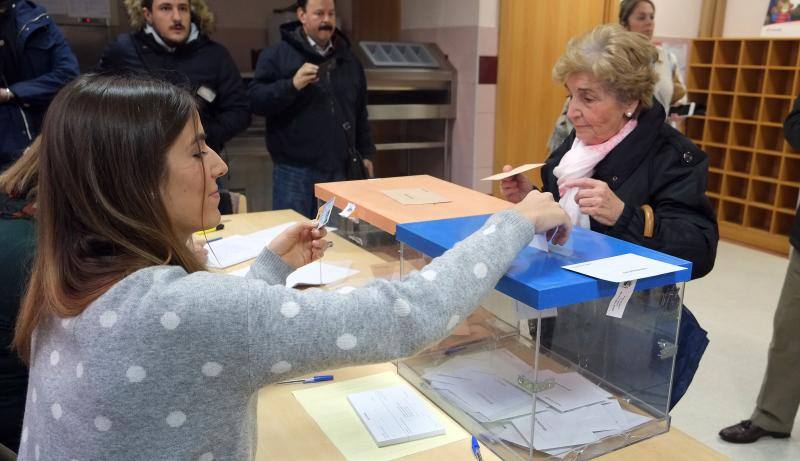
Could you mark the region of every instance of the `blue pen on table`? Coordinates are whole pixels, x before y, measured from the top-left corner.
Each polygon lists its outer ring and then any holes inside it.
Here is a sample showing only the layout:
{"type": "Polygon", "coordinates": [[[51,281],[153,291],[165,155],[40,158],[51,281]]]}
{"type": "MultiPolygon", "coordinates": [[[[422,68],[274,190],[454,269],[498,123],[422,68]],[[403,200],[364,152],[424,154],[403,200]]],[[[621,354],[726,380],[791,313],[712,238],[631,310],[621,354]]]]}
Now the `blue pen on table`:
{"type": "Polygon", "coordinates": [[[207,243],[211,243],[222,239],[224,237],[214,237],[216,238],[209,239],[208,238],[207,243]]]}
{"type": "Polygon", "coordinates": [[[474,456],[478,461],[482,461],[482,457],[480,451],[480,446],[476,437],[473,435],[471,440],[471,444],[472,450],[474,456]]]}
{"type": "Polygon", "coordinates": [[[285,384],[302,383],[304,384],[321,382],[326,381],[332,381],[335,377],[332,375],[316,375],[316,376],[308,378],[278,382],[277,384],[285,384]]]}

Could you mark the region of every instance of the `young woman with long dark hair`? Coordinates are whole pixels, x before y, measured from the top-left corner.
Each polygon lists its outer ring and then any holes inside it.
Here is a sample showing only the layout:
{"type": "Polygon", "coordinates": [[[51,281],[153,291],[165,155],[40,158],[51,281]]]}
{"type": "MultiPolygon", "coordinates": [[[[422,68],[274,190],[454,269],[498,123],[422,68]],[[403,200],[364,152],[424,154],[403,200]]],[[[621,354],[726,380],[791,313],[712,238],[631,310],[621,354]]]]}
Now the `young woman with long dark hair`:
{"type": "Polygon", "coordinates": [[[325,247],[324,232],[308,221],[290,228],[259,255],[245,279],[206,271],[185,245],[192,232],[218,223],[216,180],[227,168],[217,154],[207,147],[192,96],[170,85],[143,77],[80,76],[56,97],[44,122],[40,155],[37,256],[16,329],[15,346],[31,366],[20,459],[251,459],[255,453],[255,422],[257,391],[262,386],[316,370],[381,361],[410,355],[449,333],[496,283],[518,252],[530,242],[535,232],[562,229],[553,239],[563,241],[570,230],[568,219],[549,194],[531,193],[523,202],[490,218],[482,229],[424,268],[398,281],[376,280],[361,288],[296,291],[282,285],[290,271],[322,256],[325,247]]]}

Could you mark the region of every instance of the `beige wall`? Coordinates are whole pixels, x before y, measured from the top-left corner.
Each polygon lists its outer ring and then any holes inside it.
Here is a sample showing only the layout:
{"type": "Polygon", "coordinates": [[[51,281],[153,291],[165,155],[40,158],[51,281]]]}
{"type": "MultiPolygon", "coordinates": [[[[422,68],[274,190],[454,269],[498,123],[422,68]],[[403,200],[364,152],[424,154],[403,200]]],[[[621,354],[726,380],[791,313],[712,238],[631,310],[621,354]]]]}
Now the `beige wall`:
{"type": "Polygon", "coordinates": [[[756,37],[760,35],[766,11],[769,4],[769,0],[727,0],[727,5],[723,35],[725,37],[756,37]]]}
{"type": "MultiPolygon", "coordinates": [[[[656,23],[655,36],[660,37],[670,37],[693,38],[697,37],[702,4],[702,0],[652,0],[656,6],[656,23]]],[[[762,24],[769,0],[727,0],[723,37],[759,37],[762,24]]]]}
{"type": "Polygon", "coordinates": [[[654,34],[657,37],[671,37],[692,38],[697,36],[700,18],[702,0],[652,0],[656,8],[656,26],[654,34]]]}

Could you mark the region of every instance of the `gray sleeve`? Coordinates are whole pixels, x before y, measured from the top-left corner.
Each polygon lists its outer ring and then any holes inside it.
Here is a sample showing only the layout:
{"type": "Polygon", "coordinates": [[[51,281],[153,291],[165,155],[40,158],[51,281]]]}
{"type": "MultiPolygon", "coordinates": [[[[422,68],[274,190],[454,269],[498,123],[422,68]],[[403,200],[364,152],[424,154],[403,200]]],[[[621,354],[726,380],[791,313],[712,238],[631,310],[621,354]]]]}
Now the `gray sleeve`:
{"type": "Polygon", "coordinates": [[[259,279],[264,281],[271,285],[285,285],[286,279],[293,271],[291,267],[287,264],[277,255],[268,249],[264,249],[250,268],[247,274],[246,278],[251,279],[259,279]]]}
{"type": "MultiPolygon", "coordinates": [[[[150,346],[153,350],[172,351],[186,364],[221,363],[230,382],[251,392],[265,385],[311,372],[344,366],[379,362],[412,355],[445,336],[476,307],[480,300],[498,281],[520,250],[532,240],[534,231],[529,221],[515,211],[507,210],[492,216],[482,228],[421,270],[413,272],[398,281],[375,280],[360,288],[344,287],[334,291],[311,289],[302,291],[286,288],[282,282],[290,269],[270,251],[263,252],[252,266],[249,278],[206,272],[187,273],[176,267],[141,271],[128,279],[129,287],[117,286],[114,291],[124,298],[134,292],[137,315],[156,318],[150,346]],[[157,315],[151,317],[142,304],[152,305],[157,315]],[[149,290],[142,296],[136,286],[145,286],[149,290]]],[[[122,302],[109,298],[112,306],[122,302]]]]}
{"type": "Polygon", "coordinates": [[[413,272],[399,281],[375,280],[360,288],[345,287],[332,292],[319,289],[300,291],[262,284],[254,286],[249,292],[248,329],[251,379],[254,388],[285,379],[315,371],[343,366],[379,362],[412,355],[446,335],[463,319],[472,312],[480,300],[498,281],[520,250],[532,240],[534,231],[529,221],[512,209],[492,216],[482,228],[421,270],[413,272]]]}

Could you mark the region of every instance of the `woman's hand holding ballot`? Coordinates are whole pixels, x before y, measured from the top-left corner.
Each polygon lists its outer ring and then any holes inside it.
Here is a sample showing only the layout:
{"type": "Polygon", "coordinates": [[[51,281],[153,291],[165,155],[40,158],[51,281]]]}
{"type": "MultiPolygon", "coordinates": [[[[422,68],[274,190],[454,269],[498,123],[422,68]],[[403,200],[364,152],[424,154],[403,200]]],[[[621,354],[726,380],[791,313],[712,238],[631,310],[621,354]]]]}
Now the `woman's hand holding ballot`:
{"type": "Polygon", "coordinates": [[[295,269],[303,266],[307,264],[323,257],[329,243],[324,237],[327,233],[325,227],[317,229],[317,221],[306,221],[292,226],[276,237],[268,246],[270,250],[280,257],[290,266],[295,269]]]}
{"type": "MultiPolygon", "coordinates": [[[[532,184],[526,176],[522,174],[518,174],[511,177],[503,179],[501,182],[500,187],[502,195],[509,201],[513,203],[519,203],[530,191],[534,189],[532,184]]],[[[508,172],[514,168],[510,165],[505,165],[503,168],[503,172],[508,172]]]]}
{"type": "Polygon", "coordinates": [[[553,198],[552,193],[542,193],[536,190],[532,190],[517,204],[512,208],[530,220],[534,227],[537,234],[547,234],[548,240],[555,244],[564,244],[568,239],[572,226],[570,218],[553,198]]]}

